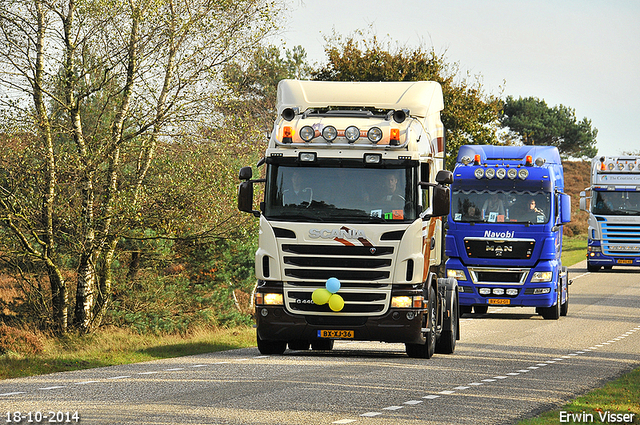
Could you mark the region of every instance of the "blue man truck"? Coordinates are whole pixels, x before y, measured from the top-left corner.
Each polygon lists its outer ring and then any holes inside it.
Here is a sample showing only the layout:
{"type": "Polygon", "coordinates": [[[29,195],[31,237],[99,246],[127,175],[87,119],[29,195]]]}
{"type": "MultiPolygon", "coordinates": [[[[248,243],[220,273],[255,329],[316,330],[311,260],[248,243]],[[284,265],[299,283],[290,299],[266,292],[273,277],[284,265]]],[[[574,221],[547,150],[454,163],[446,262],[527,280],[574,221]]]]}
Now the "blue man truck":
{"type": "Polygon", "coordinates": [[[567,314],[569,281],[567,268],[562,266],[561,260],[563,224],[568,223],[571,215],[570,196],[564,193],[563,169],[557,148],[546,146],[510,146],[468,145],[460,147],[454,171],[454,180],[451,186],[451,205],[446,238],[446,266],[447,276],[458,280],[460,313],[486,313],[489,306],[514,307],[535,307],[537,313],[548,319],[556,319],[567,314]]]}
{"type": "Polygon", "coordinates": [[[580,208],[589,212],[588,229],[587,267],[590,272],[598,271],[602,267],[609,270],[614,266],[640,266],[640,156],[603,156],[592,160],[591,186],[581,193],[580,208]]]}

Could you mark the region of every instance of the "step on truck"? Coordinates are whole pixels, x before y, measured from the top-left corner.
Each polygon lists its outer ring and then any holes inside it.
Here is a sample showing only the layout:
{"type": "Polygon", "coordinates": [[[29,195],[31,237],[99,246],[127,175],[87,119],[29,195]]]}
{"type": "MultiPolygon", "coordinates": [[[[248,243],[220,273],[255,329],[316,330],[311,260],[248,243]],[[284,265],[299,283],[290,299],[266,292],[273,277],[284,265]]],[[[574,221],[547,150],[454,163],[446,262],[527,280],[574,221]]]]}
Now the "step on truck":
{"type": "Polygon", "coordinates": [[[601,268],[610,269],[614,266],[640,266],[640,156],[602,156],[592,159],[590,187],[580,193],[580,209],[585,210],[589,213],[588,228],[587,265],[588,271],[593,272],[597,271],[601,268]]]}
{"type": "Polygon", "coordinates": [[[486,314],[489,306],[512,307],[535,307],[537,313],[548,319],[557,319],[568,312],[568,271],[561,261],[563,223],[569,222],[571,214],[570,197],[564,193],[563,169],[557,148],[551,147],[473,145],[460,147],[454,171],[454,178],[451,188],[451,205],[446,240],[446,276],[458,280],[460,309],[462,313],[486,314]]]}
{"type": "Polygon", "coordinates": [[[445,131],[440,118],[443,102],[441,86],[435,82],[326,82],[283,80],[277,87],[277,117],[262,164],[266,165],[265,178],[252,180],[252,167],[243,167],[240,171],[238,209],[259,216],[259,246],[255,258],[257,285],[254,298],[258,348],[262,354],[282,354],[287,347],[293,350],[331,350],[336,339],[379,341],[404,344],[410,357],[429,358],[435,352],[452,353],[459,336],[457,280],[437,276],[444,252],[443,219],[448,213],[451,172],[444,169],[445,131]],[[264,183],[264,198],[258,210],[254,209],[253,184],[264,183]]]}

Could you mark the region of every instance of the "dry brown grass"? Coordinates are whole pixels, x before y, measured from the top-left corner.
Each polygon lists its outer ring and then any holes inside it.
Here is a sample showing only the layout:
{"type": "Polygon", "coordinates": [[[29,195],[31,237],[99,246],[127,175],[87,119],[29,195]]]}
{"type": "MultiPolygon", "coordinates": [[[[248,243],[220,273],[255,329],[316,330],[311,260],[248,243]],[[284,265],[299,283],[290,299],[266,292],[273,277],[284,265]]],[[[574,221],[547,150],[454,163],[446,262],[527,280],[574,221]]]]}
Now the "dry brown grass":
{"type": "Polygon", "coordinates": [[[579,210],[579,193],[590,185],[590,173],[591,161],[563,161],[565,185],[565,192],[571,196],[572,214],[572,222],[564,226],[564,235],[569,236],[586,235],[588,226],[587,222],[588,218],[588,213],[579,210]]]}

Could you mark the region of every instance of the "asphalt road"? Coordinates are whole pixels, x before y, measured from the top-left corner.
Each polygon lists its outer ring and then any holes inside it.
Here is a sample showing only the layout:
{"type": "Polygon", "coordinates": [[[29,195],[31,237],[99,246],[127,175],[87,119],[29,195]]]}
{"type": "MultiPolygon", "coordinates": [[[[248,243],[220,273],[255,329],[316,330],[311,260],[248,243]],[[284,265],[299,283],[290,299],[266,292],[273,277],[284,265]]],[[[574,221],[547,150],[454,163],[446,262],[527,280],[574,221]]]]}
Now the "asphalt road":
{"type": "Polygon", "coordinates": [[[510,424],[558,405],[640,365],[640,274],[638,269],[625,269],[588,273],[584,262],[570,269],[571,284],[569,315],[557,321],[544,320],[536,315],[533,308],[490,308],[487,315],[461,319],[461,337],[454,355],[435,355],[431,360],[409,359],[402,344],[338,342],[332,352],[287,352],[282,356],[263,356],[254,348],[135,364],[0,381],[0,422],[16,424],[14,411],[27,416],[20,423],[76,423],[73,414],[77,412],[81,424],[362,424],[510,424]],[[48,417],[39,419],[37,412],[48,417]]]}

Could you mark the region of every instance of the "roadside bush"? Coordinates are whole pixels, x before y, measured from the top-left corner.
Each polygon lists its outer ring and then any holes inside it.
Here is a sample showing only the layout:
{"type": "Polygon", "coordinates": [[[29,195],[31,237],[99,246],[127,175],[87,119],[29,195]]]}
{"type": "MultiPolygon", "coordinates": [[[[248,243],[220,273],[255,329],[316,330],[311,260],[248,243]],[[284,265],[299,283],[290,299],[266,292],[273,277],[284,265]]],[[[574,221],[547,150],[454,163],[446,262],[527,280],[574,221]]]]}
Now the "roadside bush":
{"type": "Polygon", "coordinates": [[[39,337],[34,333],[29,331],[8,326],[4,324],[0,324],[0,354],[6,354],[10,352],[15,352],[24,355],[32,355],[42,353],[44,346],[39,337]]]}

